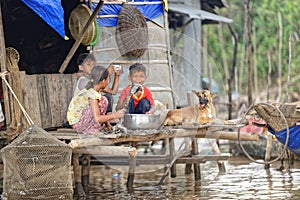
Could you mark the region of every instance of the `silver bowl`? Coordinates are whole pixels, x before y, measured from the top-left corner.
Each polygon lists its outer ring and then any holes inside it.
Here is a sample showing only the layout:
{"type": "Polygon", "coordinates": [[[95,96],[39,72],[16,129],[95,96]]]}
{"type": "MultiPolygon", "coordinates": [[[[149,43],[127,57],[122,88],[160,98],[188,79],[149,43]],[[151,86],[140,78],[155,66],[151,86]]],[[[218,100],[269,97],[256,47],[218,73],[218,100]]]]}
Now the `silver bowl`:
{"type": "Polygon", "coordinates": [[[156,129],[160,127],[162,123],[162,121],[159,114],[125,114],[123,124],[126,128],[135,130],[142,129],[156,129]]]}

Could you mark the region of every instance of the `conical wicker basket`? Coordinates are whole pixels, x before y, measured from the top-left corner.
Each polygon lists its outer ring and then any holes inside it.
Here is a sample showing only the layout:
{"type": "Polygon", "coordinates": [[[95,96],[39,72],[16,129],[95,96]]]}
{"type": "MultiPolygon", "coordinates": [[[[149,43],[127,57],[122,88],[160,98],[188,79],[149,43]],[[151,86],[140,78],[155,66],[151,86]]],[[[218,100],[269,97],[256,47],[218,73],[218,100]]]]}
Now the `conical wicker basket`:
{"type": "Polygon", "coordinates": [[[129,56],[139,58],[144,54],[148,47],[148,29],[147,24],[143,15],[138,9],[129,4],[125,4],[121,10],[118,17],[118,21],[116,29],[116,39],[119,50],[122,56],[129,56]]]}
{"type": "Polygon", "coordinates": [[[300,121],[300,117],[299,106],[297,103],[286,103],[284,104],[279,104],[271,106],[272,105],[262,104],[258,104],[254,105],[254,108],[257,113],[270,125],[273,130],[277,132],[287,128],[287,126],[290,127],[296,125],[297,122],[300,121]],[[285,120],[279,111],[275,108],[277,108],[281,111],[285,118],[285,120]],[[286,123],[285,121],[286,118],[286,123]]]}

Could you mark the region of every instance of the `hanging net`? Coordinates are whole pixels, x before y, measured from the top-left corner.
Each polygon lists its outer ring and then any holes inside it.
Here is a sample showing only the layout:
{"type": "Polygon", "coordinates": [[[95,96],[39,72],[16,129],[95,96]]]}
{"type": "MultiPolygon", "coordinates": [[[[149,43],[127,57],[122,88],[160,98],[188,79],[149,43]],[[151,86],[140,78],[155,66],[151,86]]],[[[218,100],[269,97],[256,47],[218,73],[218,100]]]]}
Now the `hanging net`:
{"type": "Polygon", "coordinates": [[[118,20],[116,30],[116,39],[119,50],[122,56],[129,56],[138,58],[142,56],[145,52],[148,46],[148,31],[147,24],[143,15],[138,9],[129,4],[125,4],[121,10],[118,16],[118,20]]]}
{"type": "Polygon", "coordinates": [[[72,199],[73,192],[71,170],[71,159],[72,151],[70,147],[49,134],[44,130],[32,124],[29,129],[19,135],[15,140],[5,147],[1,149],[1,155],[4,163],[3,180],[3,197],[9,199],[17,200],[18,199],[51,199],[55,200],[60,199],[72,199]]]}

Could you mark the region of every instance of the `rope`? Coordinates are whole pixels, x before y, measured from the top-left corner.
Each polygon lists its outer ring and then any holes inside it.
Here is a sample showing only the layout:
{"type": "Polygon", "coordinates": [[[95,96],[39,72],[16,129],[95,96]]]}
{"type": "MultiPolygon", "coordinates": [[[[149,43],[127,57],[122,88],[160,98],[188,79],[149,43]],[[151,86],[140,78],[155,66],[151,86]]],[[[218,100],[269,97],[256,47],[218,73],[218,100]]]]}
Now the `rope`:
{"type": "Polygon", "coordinates": [[[13,90],[10,85],[5,78],[6,75],[8,75],[8,73],[6,70],[5,72],[1,72],[0,75],[2,79],[9,89],[17,102],[21,109],[29,125],[33,125],[34,123],[33,121],[28,114],[25,109],[22,105],[18,98],[17,97],[17,96],[13,90]]]}

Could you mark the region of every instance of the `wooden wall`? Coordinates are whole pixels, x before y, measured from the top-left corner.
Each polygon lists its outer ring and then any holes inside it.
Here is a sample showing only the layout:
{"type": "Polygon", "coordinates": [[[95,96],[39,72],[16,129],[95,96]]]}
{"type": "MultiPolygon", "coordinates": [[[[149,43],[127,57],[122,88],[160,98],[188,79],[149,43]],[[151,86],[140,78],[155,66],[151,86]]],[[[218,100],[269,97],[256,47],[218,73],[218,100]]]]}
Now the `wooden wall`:
{"type": "Polygon", "coordinates": [[[21,72],[21,77],[23,97],[23,105],[25,109],[35,124],[43,128],[55,127],[60,126],[67,121],[66,118],[67,109],[70,101],[73,95],[73,89],[76,82],[77,78],[75,74],[43,74],[27,75],[23,72],[21,72]]]}

